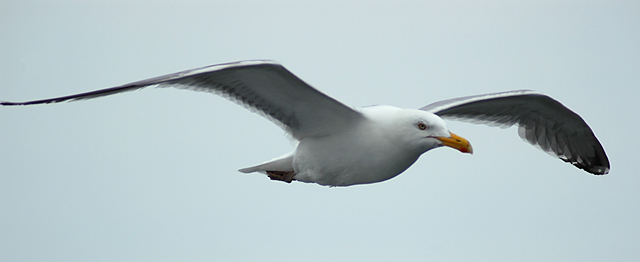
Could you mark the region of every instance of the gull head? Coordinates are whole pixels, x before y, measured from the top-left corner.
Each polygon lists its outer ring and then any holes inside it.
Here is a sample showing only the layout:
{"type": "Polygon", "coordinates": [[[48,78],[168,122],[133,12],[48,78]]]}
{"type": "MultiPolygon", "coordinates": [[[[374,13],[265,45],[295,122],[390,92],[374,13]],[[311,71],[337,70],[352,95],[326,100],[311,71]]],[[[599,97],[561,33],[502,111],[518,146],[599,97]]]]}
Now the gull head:
{"type": "Polygon", "coordinates": [[[431,149],[444,146],[453,148],[465,153],[472,153],[473,149],[467,140],[449,131],[443,119],[432,113],[420,110],[412,109],[402,109],[391,107],[379,107],[373,115],[377,116],[379,122],[387,122],[386,127],[391,130],[386,131],[396,137],[398,143],[402,144],[407,150],[416,152],[421,154],[431,149]]]}

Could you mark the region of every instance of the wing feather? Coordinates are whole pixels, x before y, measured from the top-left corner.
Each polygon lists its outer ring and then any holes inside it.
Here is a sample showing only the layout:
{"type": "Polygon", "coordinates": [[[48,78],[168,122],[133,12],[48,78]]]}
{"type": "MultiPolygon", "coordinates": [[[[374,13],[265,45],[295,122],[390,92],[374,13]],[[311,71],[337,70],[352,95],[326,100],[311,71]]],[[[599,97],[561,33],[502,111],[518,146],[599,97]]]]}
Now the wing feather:
{"type": "Polygon", "coordinates": [[[599,175],[608,173],[610,168],[609,161],[603,148],[591,129],[581,117],[557,101],[546,95],[529,90],[514,91],[456,98],[438,102],[426,106],[420,109],[428,111],[445,118],[508,127],[517,124],[520,137],[543,150],[590,173],[599,175]]]}
{"type": "Polygon", "coordinates": [[[256,60],[214,65],[175,73],[139,81],[115,87],[78,94],[54,98],[22,102],[1,102],[2,105],[27,105],[42,104],[91,99],[120,93],[133,91],[152,86],[163,87],[173,87],[190,90],[213,93],[226,98],[264,116],[279,125],[297,139],[313,136],[325,136],[349,128],[364,118],[360,113],[318,91],[291,73],[280,64],[270,61],[256,60]]]}

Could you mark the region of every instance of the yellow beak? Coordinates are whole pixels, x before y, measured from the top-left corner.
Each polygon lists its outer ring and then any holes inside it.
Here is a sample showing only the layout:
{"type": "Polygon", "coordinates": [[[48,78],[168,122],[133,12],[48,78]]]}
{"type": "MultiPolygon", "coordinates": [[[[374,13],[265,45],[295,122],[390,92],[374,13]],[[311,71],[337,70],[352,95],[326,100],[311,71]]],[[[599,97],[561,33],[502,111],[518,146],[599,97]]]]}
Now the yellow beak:
{"type": "Polygon", "coordinates": [[[472,146],[470,144],[466,139],[459,136],[455,134],[450,132],[451,137],[436,137],[436,139],[440,140],[443,144],[445,146],[451,147],[456,149],[464,153],[468,153],[472,154],[473,152],[472,146]]]}

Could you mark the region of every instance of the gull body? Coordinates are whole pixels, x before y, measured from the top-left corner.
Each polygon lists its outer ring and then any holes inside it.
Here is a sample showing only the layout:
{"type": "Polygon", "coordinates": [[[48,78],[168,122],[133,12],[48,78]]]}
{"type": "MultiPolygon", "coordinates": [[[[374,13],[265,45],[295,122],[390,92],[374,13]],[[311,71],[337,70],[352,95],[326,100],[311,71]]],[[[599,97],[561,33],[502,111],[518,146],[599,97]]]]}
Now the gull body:
{"type": "Polygon", "coordinates": [[[434,148],[445,146],[453,148],[465,153],[473,153],[468,141],[449,131],[443,118],[464,120],[492,125],[509,126],[515,125],[519,127],[518,134],[525,140],[545,151],[592,174],[600,175],[609,173],[609,162],[602,146],[589,127],[580,116],[549,96],[530,90],[520,90],[456,98],[433,103],[419,109],[404,109],[388,106],[377,106],[354,108],[343,104],[313,88],[276,62],[256,60],[214,65],[165,75],[110,88],[67,96],[23,102],[0,102],[3,106],[31,105],[90,99],[150,87],[171,87],[218,94],[261,114],[280,126],[298,142],[293,152],[265,163],[239,170],[244,173],[259,172],[266,173],[271,179],[289,182],[294,180],[330,186],[345,186],[385,181],[401,173],[414,163],[422,154],[434,148]]]}
{"type": "MultiPolygon", "coordinates": [[[[359,109],[365,118],[351,128],[341,132],[326,136],[302,138],[293,152],[275,160],[251,168],[241,169],[242,172],[294,171],[295,175],[293,179],[303,182],[317,183],[322,185],[339,186],[373,183],[390,179],[401,173],[414,163],[420,155],[429,150],[444,145],[442,139],[450,137],[451,135],[442,119],[431,113],[414,109],[402,109],[390,106],[373,106],[359,109]],[[419,127],[421,123],[428,128],[423,130],[419,127]]],[[[471,148],[466,140],[459,145],[462,149],[470,152],[471,148]]]]}

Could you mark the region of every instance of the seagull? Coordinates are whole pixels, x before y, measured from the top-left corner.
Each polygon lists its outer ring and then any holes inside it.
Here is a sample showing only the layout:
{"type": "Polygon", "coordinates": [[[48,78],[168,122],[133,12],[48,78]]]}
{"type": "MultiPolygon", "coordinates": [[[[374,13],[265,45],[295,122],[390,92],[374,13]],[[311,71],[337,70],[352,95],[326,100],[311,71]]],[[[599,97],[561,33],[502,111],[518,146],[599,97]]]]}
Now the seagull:
{"type": "Polygon", "coordinates": [[[244,173],[260,172],[266,174],[270,179],[288,182],[297,181],[330,186],[346,186],[381,182],[392,178],[407,170],[423,153],[438,147],[450,147],[464,153],[472,153],[473,149],[467,140],[449,131],[443,119],[460,120],[505,127],[518,125],[518,134],[525,140],[544,151],[589,173],[600,175],[608,174],[610,167],[608,159],[602,146],[590,128],[580,116],[549,96],[530,90],[520,90],[463,97],[433,103],[418,109],[406,109],[383,105],[356,108],[345,105],[313,88],[277,62],[266,60],[251,60],[207,66],[152,78],[119,86],[66,96],[25,102],[0,102],[4,106],[32,105],[91,99],[151,87],[168,87],[213,93],[224,97],[262,115],[284,129],[297,143],[292,152],[261,164],[238,170],[244,173]]]}

